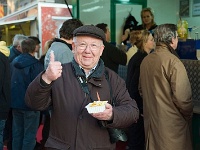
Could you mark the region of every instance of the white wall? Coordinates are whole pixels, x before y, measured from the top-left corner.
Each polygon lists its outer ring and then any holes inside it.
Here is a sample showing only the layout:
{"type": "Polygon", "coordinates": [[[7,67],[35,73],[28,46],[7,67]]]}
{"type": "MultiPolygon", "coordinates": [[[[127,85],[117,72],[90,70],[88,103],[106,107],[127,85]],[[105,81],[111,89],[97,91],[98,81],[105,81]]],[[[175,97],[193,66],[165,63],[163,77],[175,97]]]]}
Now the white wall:
{"type": "MultiPolygon", "coordinates": [[[[89,3],[88,0],[81,0],[80,3],[80,18],[84,23],[85,24],[95,24],[103,22],[108,24],[110,27],[110,0],[91,0],[89,3]]],[[[147,7],[151,7],[153,9],[155,18],[155,22],[159,25],[165,23],[172,23],[177,24],[177,23],[179,19],[179,4],[180,0],[148,0],[147,3],[147,7]]],[[[141,9],[142,9],[140,5],[121,5],[117,4],[116,7],[116,43],[120,45],[121,36],[125,19],[128,15],[129,11],[133,8],[132,12],[131,12],[138,22],[141,23],[140,14],[141,9]]],[[[188,17],[182,17],[183,20],[187,20],[189,24],[189,27],[198,26],[200,26],[200,16],[192,16],[192,8],[193,0],[190,0],[190,16],[188,17]]],[[[193,32],[192,37],[193,39],[195,31],[200,33],[200,28],[193,32]]]]}
{"type": "Polygon", "coordinates": [[[104,23],[108,24],[109,27],[110,25],[110,0],[91,0],[93,1],[85,0],[80,0],[80,5],[79,3],[80,8],[79,10],[80,20],[85,24],[93,24],[95,25],[99,23],[104,23]]]}
{"type": "MultiPolygon", "coordinates": [[[[172,23],[177,24],[179,19],[179,4],[180,0],[148,0],[147,2],[147,6],[153,8],[155,17],[155,20],[158,25],[164,23],[172,23]]],[[[194,16],[192,15],[193,5],[193,0],[188,0],[190,1],[189,12],[189,17],[182,17],[182,20],[184,20],[188,21],[188,26],[191,27],[200,27],[200,16],[194,16]]],[[[192,38],[195,38],[195,32],[198,32],[199,34],[199,39],[200,37],[200,28],[193,31],[192,32],[192,38]]]]}
{"type": "Polygon", "coordinates": [[[154,12],[155,20],[155,21],[159,26],[159,24],[168,23],[172,23],[177,24],[177,20],[180,18],[178,16],[179,0],[148,0],[147,3],[147,7],[151,7],[154,12]]]}

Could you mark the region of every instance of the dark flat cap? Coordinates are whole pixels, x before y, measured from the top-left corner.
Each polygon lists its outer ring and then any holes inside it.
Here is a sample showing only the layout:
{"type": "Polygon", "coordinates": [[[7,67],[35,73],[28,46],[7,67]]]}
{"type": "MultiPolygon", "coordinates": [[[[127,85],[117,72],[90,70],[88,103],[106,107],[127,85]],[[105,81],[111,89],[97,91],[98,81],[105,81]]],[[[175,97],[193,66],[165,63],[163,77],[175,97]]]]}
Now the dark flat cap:
{"type": "Polygon", "coordinates": [[[83,26],[82,26],[74,30],[73,34],[74,38],[76,36],[82,35],[86,35],[95,37],[104,41],[106,41],[105,36],[105,34],[103,30],[93,25],[85,25],[83,26]]]}

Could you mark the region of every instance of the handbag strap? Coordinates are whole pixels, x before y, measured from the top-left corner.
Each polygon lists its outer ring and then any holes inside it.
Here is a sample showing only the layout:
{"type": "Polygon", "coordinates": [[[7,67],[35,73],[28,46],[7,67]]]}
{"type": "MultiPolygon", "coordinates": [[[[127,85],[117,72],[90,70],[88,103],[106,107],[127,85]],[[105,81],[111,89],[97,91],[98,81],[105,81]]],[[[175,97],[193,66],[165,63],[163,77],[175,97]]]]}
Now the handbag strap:
{"type": "Polygon", "coordinates": [[[86,80],[79,76],[77,78],[81,86],[81,87],[84,92],[84,93],[88,94],[88,95],[93,102],[94,100],[91,95],[89,91],[89,90],[86,80]]]}
{"type": "MultiPolygon", "coordinates": [[[[94,101],[94,100],[91,95],[87,84],[86,80],[80,76],[77,77],[77,78],[81,86],[83,91],[84,91],[84,93],[88,94],[91,100],[94,101]]],[[[110,90],[110,95],[111,105],[115,107],[115,100],[113,98],[112,87],[109,80],[109,77],[107,69],[105,69],[104,74],[109,86],[110,90]]]]}
{"type": "Polygon", "coordinates": [[[112,87],[110,81],[109,82],[109,77],[107,69],[106,68],[104,73],[110,89],[110,95],[111,99],[110,97],[111,101],[111,105],[115,107],[116,103],[115,105],[115,99],[113,97],[112,87]]]}

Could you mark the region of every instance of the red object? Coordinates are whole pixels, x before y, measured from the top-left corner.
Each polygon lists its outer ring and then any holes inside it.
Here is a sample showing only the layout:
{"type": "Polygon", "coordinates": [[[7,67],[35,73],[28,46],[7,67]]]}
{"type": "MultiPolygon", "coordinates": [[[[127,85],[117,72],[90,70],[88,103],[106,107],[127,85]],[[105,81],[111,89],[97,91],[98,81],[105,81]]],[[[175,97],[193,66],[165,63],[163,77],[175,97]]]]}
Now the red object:
{"type": "Polygon", "coordinates": [[[116,150],[126,150],[127,142],[122,142],[120,141],[116,143],[116,150]]]}
{"type": "Polygon", "coordinates": [[[46,41],[52,38],[58,37],[59,35],[59,30],[62,24],[65,20],[61,19],[51,19],[54,17],[71,17],[71,16],[67,8],[64,8],[52,6],[46,6],[46,5],[41,7],[41,26],[42,32],[41,30],[42,36],[41,38],[42,42],[42,50],[46,41]]]}
{"type": "Polygon", "coordinates": [[[45,125],[41,124],[38,129],[36,136],[36,141],[39,143],[41,143],[42,137],[42,131],[44,126],[45,125]]]}

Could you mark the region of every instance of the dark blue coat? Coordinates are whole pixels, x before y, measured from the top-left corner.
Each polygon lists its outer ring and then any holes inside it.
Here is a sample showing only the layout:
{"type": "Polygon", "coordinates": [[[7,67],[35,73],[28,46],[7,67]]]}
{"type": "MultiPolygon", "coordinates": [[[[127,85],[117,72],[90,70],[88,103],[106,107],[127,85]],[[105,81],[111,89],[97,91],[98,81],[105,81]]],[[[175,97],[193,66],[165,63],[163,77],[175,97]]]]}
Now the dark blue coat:
{"type": "Polygon", "coordinates": [[[12,61],[11,66],[11,108],[21,109],[26,110],[32,110],[26,106],[24,99],[26,90],[28,86],[35,78],[40,72],[44,70],[43,66],[36,58],[31,55],[27,53],[25,53],[18,56],[12,61]]]}
{"type": "Polygon", "coordinates": [[[17,50],[13,45],[10,49],[9,62],[11,63],[17,56],[21,54],[21,52],[17,50]]]}

